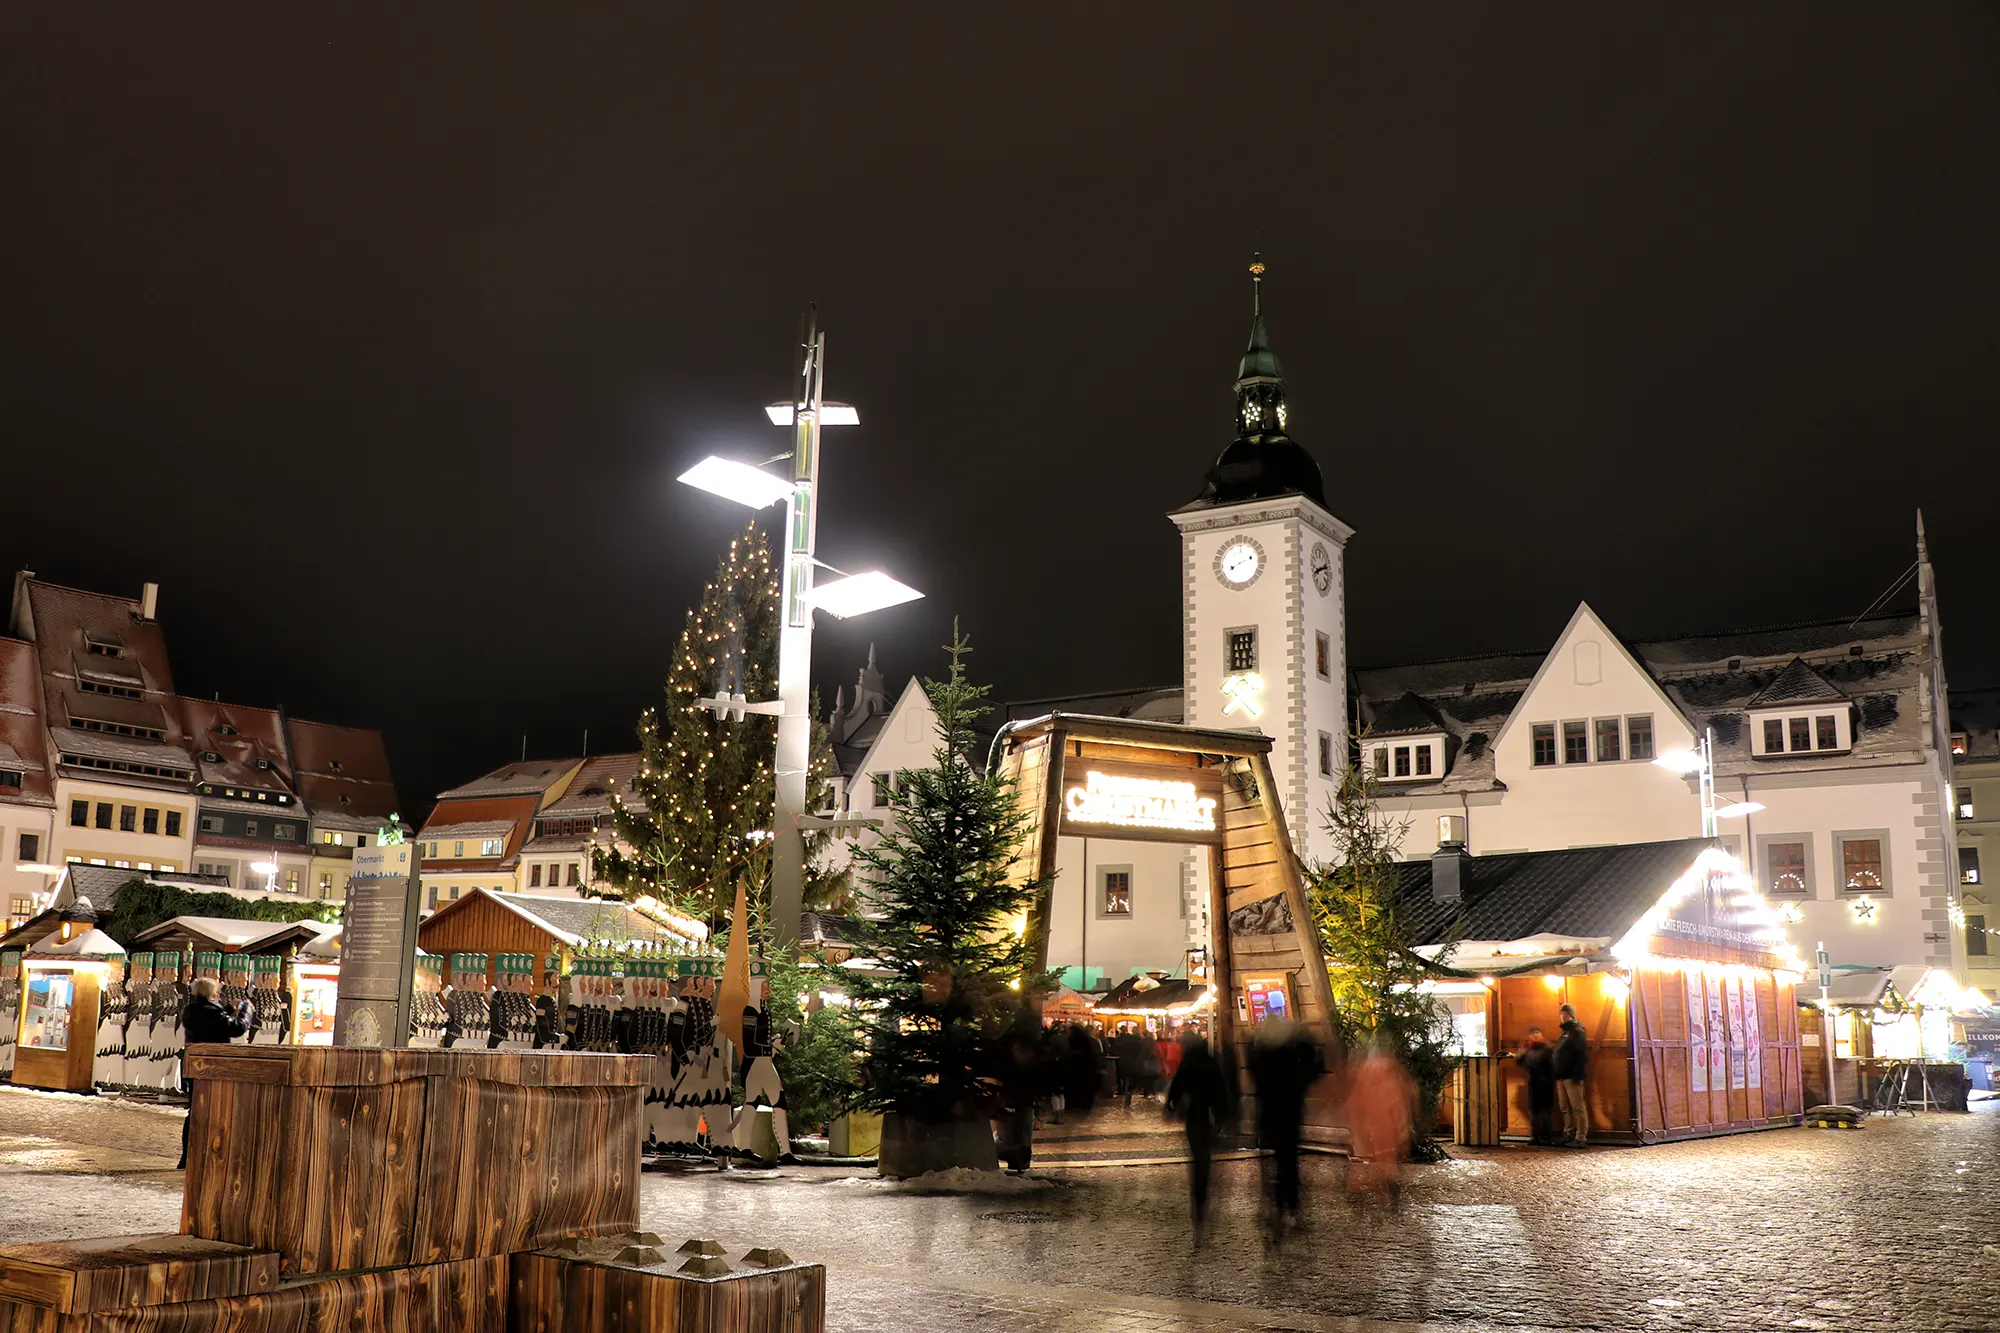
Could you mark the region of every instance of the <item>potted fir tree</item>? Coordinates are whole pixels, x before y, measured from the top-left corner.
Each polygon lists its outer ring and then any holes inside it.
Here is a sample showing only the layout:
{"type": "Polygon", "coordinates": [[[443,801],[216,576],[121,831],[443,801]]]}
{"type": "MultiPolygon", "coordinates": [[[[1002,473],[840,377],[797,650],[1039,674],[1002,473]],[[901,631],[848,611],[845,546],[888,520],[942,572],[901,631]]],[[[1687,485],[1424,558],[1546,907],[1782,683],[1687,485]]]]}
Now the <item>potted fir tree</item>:
{"type": "Polygon", "coordinates": [[[970,647],[954,628],[949,677],[923,683],[937,719],[938,740],[931,767],[906,773],[896,799],[896,816],[877,845],[856,855],[882,917],[868,924],[882,975],[854,974],[850,987],[856,1002],[862,1081],[859,1103],[884,1113],[879,1169],[884,1176],[906,1177],[956,1166],[994,1170],[998,1159],[991,1127],[996,1053],[1042,978],[1032,974],[1035,941],[1014,926],[1044,886],[1017,873],[1020,843],[1028,822],[1008,781],[987,771],[974,728],[987,690],[968,681],[963,660],[970,647]]]}

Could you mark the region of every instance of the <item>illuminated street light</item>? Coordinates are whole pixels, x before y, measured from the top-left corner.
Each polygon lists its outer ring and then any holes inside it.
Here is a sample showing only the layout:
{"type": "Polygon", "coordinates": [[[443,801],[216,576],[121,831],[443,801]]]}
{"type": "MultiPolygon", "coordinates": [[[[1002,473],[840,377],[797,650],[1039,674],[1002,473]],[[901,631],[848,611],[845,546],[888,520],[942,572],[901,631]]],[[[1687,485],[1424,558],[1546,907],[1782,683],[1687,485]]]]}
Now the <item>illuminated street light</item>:
{"type": "Polygon", "coordinates": [[[1743,817],[1765,809],[1764,804],[1746,799],[1717,808],[1715,801],[1713,759],[1713,728],[1705,728],[1698,749],[1669,750],[1655,758],[1653,763],[1684,776],[1698,776],[1703,827],[1702,836],[1710,838],[1717,837],[1717,819],[1743,817]]]}
{"type": "Polygon", "coordinates": [[[267,876],[266,892],[276,892],[276,876],[279,870],[279,865],[274,861],[269,860],[252,863],[248,868],[254,872],[267,876]]]}
{"type": "Polygon", "coordinates": [[[811,639],[815,606],[843,618],[914,600],[923,595],[878,571],[843,577],[814,588],[821,425],[859,425],[858,411],[851,405],[827,402],[823,396],[825,335],[817,329],[816,312],[808,315],[795,400],[765,408],[771,424],[793,428],[792,479],[787,483],[751,465],[711,457],[680,476],[681,481],[757,509],[785,500],[787,541],[781,586],[783,601],[778,658],[778,700],[755,703],[722,692],[695,705],[740,720],[746,712],[777,712],[771,904],[769,918],[774,943],[784,950],[795,944],[804,886],[807,777],[810,759],[811,639]]]}
{"type": "Polygon", "coordinates": [[[681,482],[755,509],[761,509],[790,498],[794,492],[791,484],[752,465],[715,456],[709,456],[679,476],[681,482]]]}
{"type": "MultiPolygon", "coordinates": [[[[850,404],[825,402],[820,405],[819,424],[823,426],[847,426],[860,424],[858,410],[850,404]]],[[[789,427],[795,424],[796,408],[792,402],[780,402],[767,405],[765,411],[772,424],[789,427]]]]}
{"type": "Polygon", "coordinates": [[[840,618],[847,618],[919,599],[924,595],[878,570],[845,577],[814,587],[810,599],[813,606],[840,618]]]}

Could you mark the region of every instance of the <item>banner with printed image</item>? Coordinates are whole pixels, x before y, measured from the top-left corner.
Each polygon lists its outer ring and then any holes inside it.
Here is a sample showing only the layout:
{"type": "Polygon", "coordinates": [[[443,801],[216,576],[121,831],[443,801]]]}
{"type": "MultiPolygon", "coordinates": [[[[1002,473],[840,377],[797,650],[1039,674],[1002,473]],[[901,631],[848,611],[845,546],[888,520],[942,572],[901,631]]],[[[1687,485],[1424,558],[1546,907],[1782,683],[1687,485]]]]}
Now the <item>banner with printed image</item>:
{"type": "Polygon", "coordinates": [[[1708,1029],[1701,971],[1694,967],[1689,967],[1683,972],[1686,992],[1686,1008],[1690,1055],[1690,1092],[1698,1094],[1706,1093],[1709,1087],[1708,1070],[1708,1029]]]}
{"type": "Polygon", "coordinates": [[[1745,1030],[1744,1026],[1741,982],[1739,977],[1733,974],[1726,979],[1727,1002],[1726,1007],[1729,1029],[1730,1088],[1734,1090],[1746,1088],[1745,1030]]]}

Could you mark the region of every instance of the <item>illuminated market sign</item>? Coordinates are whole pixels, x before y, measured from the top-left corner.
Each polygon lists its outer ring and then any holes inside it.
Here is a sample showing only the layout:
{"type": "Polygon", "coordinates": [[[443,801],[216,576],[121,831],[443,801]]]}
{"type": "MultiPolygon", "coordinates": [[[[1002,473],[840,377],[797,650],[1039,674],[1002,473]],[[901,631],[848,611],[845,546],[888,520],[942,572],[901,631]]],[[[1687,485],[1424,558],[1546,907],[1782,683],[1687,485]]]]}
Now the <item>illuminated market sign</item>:
{"type": "Polygon", "coordinates": [[[1225,717],[1240,712],[1252,720],[1262,715],[1261,699],[1265,684],[1257,673],[1252,672],[1231,675],[1222,682],[1222,692],[1227,700],[1223,711],[1225,717]]]}
{"type": "Polygon", "coordinates": [[[1206,771],[1104,764],[1076,759],[1077,769],[1066,774],[1062,812],[1065,833],[1188,842],[1203,842],[1219,839],[1220,778],[1206,771]]]}

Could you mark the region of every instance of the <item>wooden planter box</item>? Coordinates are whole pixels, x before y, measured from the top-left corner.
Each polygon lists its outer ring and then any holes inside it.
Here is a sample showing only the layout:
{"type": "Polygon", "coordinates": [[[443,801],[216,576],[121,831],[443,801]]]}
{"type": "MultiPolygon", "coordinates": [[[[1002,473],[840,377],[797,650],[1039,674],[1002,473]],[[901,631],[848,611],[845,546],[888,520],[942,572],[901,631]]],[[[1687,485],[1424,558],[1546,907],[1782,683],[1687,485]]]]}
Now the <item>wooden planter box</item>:
{"type": "Polygon", "coordinates": [[[591,1054],[199,1045],[188,1048],[185,1068],[195,1086],[181,1230],[189,1235],[277,1252],[284,1277],[461,1260],[541,1248],[562,1239],[624,1233],[637,1228],[642,1086],[648,1078],[645,1057],[591,1054]]]}

